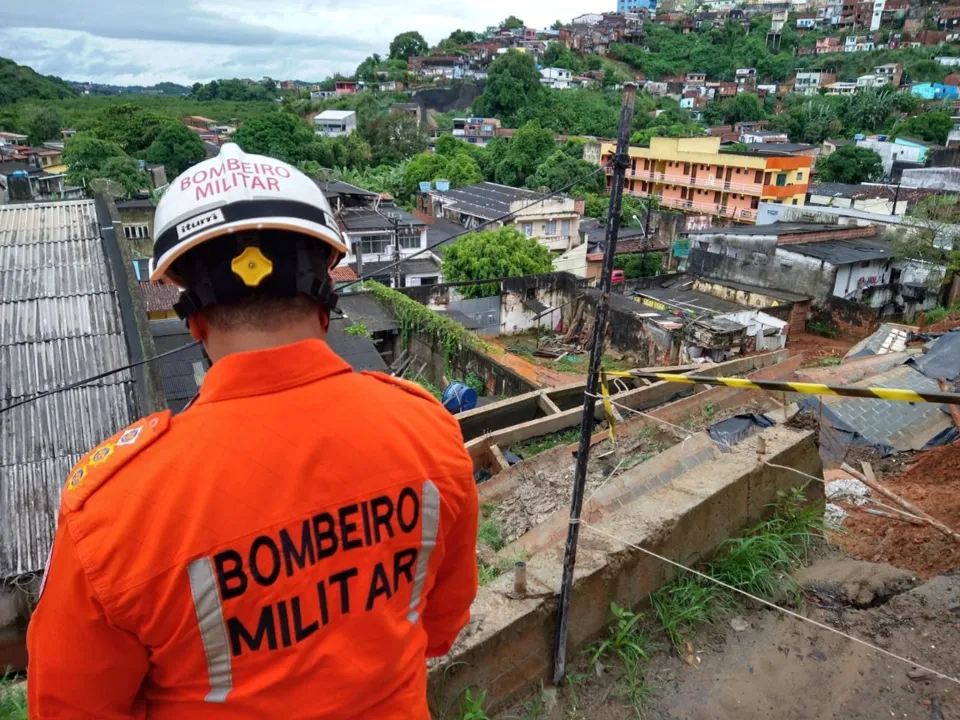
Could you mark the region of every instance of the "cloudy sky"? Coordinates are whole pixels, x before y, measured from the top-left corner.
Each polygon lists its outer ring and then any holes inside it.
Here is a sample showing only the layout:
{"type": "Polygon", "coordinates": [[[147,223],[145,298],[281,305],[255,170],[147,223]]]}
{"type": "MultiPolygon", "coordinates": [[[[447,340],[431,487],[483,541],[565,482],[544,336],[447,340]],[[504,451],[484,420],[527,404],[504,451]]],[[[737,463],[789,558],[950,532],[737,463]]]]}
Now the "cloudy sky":
{"type": "Polygon", "coordinates": [[[120,85],[149,84],[165,80],[187,84],[223,77],[319,80],[336,72],[351,73],[366,56],[376,52],[385,55],[391,39],[400,32],[418,29],[432,45],[457,28],[480,30],[516,13],[530,26],[541,28],[582,13],[615,10],[615,0],[487,0],[481,4],[433,0],[235,0],[216,2],[193,0],[0,0],[0,54],[45,74],[120,85]]]}

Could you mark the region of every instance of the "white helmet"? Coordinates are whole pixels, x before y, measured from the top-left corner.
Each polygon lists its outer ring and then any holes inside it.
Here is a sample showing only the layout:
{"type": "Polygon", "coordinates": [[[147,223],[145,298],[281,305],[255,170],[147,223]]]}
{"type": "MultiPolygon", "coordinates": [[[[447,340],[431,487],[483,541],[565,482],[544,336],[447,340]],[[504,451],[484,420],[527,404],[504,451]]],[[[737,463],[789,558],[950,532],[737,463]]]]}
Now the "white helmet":
{"type": "Polygon", "coordinates": [[[184,285],[170,266],[185,253],[211,240],[242,231],[282,230],[313,238],[329,246],[329,268],[333,268],[348,251],[348,244],[339,231],[327,200],[317,185],[304,174],[289,164],[269,157],[244,153],[235,143],[223,144],[218,156],[191,167],[175,179],[161,199],[156,211],[154,254],[151,280],[184,285]]]}

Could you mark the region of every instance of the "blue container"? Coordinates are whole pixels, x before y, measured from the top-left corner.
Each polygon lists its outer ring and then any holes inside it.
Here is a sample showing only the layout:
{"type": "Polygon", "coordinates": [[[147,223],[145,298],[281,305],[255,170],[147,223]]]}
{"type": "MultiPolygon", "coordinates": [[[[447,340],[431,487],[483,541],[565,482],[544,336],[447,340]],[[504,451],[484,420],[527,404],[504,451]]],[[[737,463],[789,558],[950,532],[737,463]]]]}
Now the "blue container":
{"type": "Polygon", "coordinates": [[[431,183],[429,182],[420,182],[419,184],[419,188],[420,192],[429,192],[431,189],[431,183]]]}
{"type": "Polygon", "coordinates": [[[473,389],[461,382],[452,382],[444,391],[442,395],[441,402],[446,409],[453,414],[473,409],[477,406],[477,392],[473,389]]]}
{"type": "Polygon", "coordinates": [[[435,181],[437,191],[449,191],[450,187],[450,183],[449,180],[439,179],[435,181]]]}

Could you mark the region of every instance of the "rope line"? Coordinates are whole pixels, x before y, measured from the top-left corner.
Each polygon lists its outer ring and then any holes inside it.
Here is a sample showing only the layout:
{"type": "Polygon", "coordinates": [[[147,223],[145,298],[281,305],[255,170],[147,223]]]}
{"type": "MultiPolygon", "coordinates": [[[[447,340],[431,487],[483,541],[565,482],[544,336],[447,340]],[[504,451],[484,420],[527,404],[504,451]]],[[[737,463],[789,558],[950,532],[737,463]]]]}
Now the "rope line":
{"type": "Polygon", "coordinates": [[[640,551],[654,558],[750,599],[788,616],[840,636],[907,665],[920,669],[944,680],[960,685],[960,679],[908,659],[849,634],[813,619],[809,618],[738,588],[670,559],[597,528],[580,519],[579,521],[571,520],[592,531],[624,545],[640,551]]]}

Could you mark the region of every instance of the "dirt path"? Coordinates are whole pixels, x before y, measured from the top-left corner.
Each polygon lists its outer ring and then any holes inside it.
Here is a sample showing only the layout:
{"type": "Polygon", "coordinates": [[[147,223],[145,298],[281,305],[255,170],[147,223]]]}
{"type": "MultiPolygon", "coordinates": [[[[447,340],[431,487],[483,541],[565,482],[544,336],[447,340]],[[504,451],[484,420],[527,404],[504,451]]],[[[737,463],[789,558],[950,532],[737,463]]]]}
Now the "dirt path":
{"type": "Polygon", "coordinates": [[[805,366],[820,366],[825,359],[841,359],[858,340],[846,338],[829,338],[806,333],[791,334],[787,347],[791,357],[803,353],[805,366]]]}
{"type": "Polygon", "coordinates": [[[521,356],[508,352],[500,338],[490,338],[484,338],[485,342],[498,348],[503,351],[495,356],[497,361],[509,367],[522,376],[542,387],[554,387],[584,381],[584,376],[555,370],[533,363],[521,356]]]}
{"type": "MultiPolygon", "coordinates": [[[[657,651],[643,678],[651,690],[643,716],[647,720],[879,720],[886,718],[936,719],[929,705],[934,697],[941,704],[943,720],[960,720],[960,686],[934,677],[908,677],[913,668],[834,634],[765,609],[736,611],[719,621],[716,626],[693,637],[693,666],[662,648],[657,651]]],[[[960,576],[940,576],[918,587],[910,573],[831,556],[804,570],[802,582],[807,589],[804,614],[902,656],[955,676],[960,668],[960,617],[948,607],[960,600],[960,576]]],[[[573,697],[567,687],[559,692],[555,705],[539,714],[537,719],[586,718],[593,720],[635,720],[638,716],[623,698],[616,670],[604,669],[598,680],[592,673],[579,683],[573,697]]],[[[500,720],[529,717],[530,698],[496,717],[500,720]]],[[[581,659],[579,673],[588,672],[581,659]]]]}

